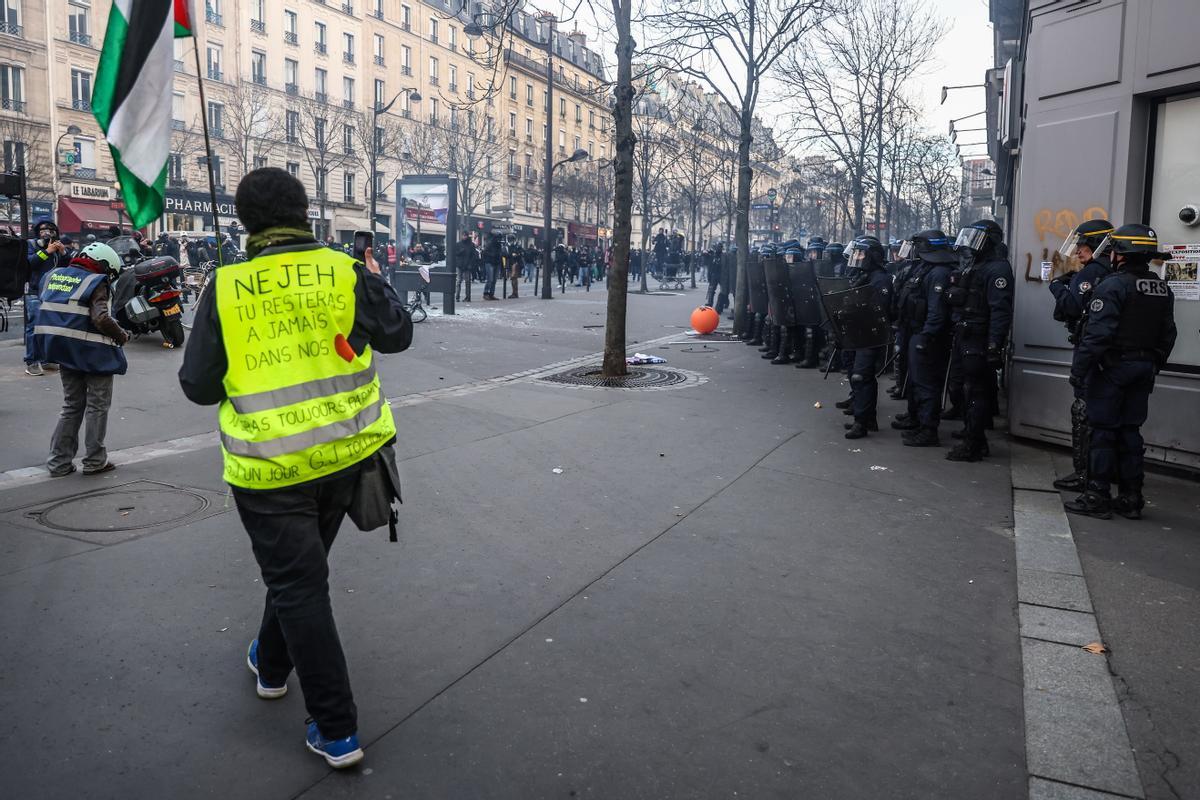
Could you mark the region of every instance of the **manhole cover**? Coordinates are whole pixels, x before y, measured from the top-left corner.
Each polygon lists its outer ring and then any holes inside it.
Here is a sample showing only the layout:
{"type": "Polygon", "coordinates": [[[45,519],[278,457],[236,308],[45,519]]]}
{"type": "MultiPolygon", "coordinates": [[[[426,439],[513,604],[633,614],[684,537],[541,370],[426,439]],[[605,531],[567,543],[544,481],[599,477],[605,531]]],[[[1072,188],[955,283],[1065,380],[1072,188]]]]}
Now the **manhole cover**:
{"type": "Polygon", "coordinates": [[[45,527],[71,532],[139,530],[178,521],[204,510],[208,505],[208,500],[190,491],[164,487],[118,489],[67,499],[32,514],[45,527]]]}
{"type": "Polygon", "coordinates": [[[602,376],[601,365],[592,364],[572,368],[561,372],[542,376],[538,379],[554,384],[585,388],[611,388],[631,390],[656,390],[682,387],[705,382],[705,378],[698,373],[654,365],[629,366],[627,375],[617,378],[606,378],[602,376]]]}
{"type": "Polygon", "coordinates": [[[45,533],[50,532],[63,536],[103,545],[116,543],[196,522],[224,512],[229,505],[224,494],[210,490],[178,486],[152,481],[139,480],[119,485],[44,501],[0,513],[0,525],[11,524],[45,533]]]}

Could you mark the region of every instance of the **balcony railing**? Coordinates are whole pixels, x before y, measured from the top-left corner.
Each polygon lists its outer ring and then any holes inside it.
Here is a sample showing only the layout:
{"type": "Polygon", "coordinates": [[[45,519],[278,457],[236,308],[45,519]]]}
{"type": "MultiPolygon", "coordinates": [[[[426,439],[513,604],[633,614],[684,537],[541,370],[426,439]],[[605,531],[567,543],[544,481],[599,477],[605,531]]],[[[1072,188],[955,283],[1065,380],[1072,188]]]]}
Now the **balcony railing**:
{"type": "Polygon", "coordinates": [[[343,62],[349,65],[355,65],[355,56],[353,52],[347,52],[349,51],[343,53],[343,62]]]}
{"type": "Polygon", "coordinates": [[[86,179],[95,179],[97,176],[97,171],[95,167],[85,167],[76,165],[73,172],[74,177],[86,179]]]}
{"type": "Polygon", "coordinates": [[[431,112],[429,117],[429,121],[431,125],[435,126],[439,126],[439,118],[437,114],[431,112]]]}
{"type": "Polygon", "coordinates": [[[317,42],[314,46],[314,50],[316,54],[323,55],[327,55],[327,47],[325,43],[321,42],[317,42]]]}
{"type": "Polygon", "coordinates": [[[400,24],[401,29],[405,31],[411,31],[411,25],[409,21],[402,21],[400,24]]]}
{"type": "Polygon", "coordinates": [[[438,44],[439,38],[436,33],[431,33],[429,36],[429,41],[434,44],[438,44]]]}
{"type": "Polygon", "coordinates": [[[373,59],[375,65],[380,66],[385,66],[385,59],[383,55],[375,55],[373,59]]]}
{"type": "Polygon", "coordinates": [[[473,88],[467,88],[466,95],[469,100],[475,100],[475,92],[473,88]]]}
{"type": "Polygon", "coordinates": [[[342,12],[353,17],[354,13],[354,8],[352,3],[347,2],[343,2],[341,6],[342,12]]]}
{"type": "Polygon", "coordinates": [[[78,44],[89,47],[92,47],[92,35],[87,33],[74,31],[69,33],[69,41],[78,44]]]}
{"type": "Polygon", "coordinates": [[[90,100],[82,98],[77,98],[72,100],[72,108],[77,111],[89,112],[92,110],[90,100]]]}
{"type": "Polygon", "coordinates": [[[267,80],[265,74],[252,74],[252,83],[262,86],[267,86],[267,80]]]}
{"type": "Polygon", "coordinates": [[[383,8],[377,8],[372,11],[372,16],[378,19],[383,20],[385,17],[383,8]]]}
{"type": "Polygon", "coordinates": [[[285,84],[285,93],[289,95],[295,96],[299,95],[299,89],[298,84],[292,83],[285,84]]]}
{"type": "Polygon", "coordinates": [[[209,67],[207,71],[207,77],[211,80],[220,82],[222,79],[222,74],[221,70],[209,67]]]}
{"type": "Polygon", "coordinates": [[[510,165],[507,170],[508,177],[514,177],[519,178],[521,175],[521,170],[519,166],[514,165],[510,165]]]}
{"type": "Polygon", "coordinates": [[[435,86],[439,86],[439,79],[437,76],[431,75],[428,80],[430,85],[435,86]]]}
{"type": "Polygon", "coordinates": [[[251,32],[255,33],[265,35],[266,31],[265,21],[256,19],[252,19],[250,23],[251,32]]]}
{"type": "Polygon", "coordinates": [[[20,38],[23,38],[23,26],[15,23],[7,22],[0,22],[0,34],[5,34],[20,38]]]}
{"type": "Polygon", "coordinates": [[[449,91],[453,93],[458,93],[458,85],[453,82],[449,84],[449,91]]]}
{"type": "Polygon", "coordinates": [[[220,139],[224,140],[225,136],[223,127],[215,126],[211,126],[210,131],[213,138],[220,139]]]}
{"type": "Polygon", "coordinates": [[[286,44],[294,46],[298,45],[298,33],[290,31],[285,31],[284,36],[284,40],[286,44]]]}
{"type": "Polygon", "coordinates": [[[411,119],[412,115],[411,109],[405,108],[400,111],[402,118],[411,119]]]}
{"type": "Polygon", "coordinates": [[[188,184],[186,178],[178,177],[168,177],[168,187],[173,188],[186,188],[188,184]]]}
{"type": "Polygon", "coordinates": [[[412,76],[412,71],[411,66],[404,65],[400,67],[401,71],[401,74],[405,76],[412,76]]]}
{"type": "Polygon", "coordinates": [[[223,27],[223,20],[222,15],[210,10],[206,10],[206,22],[218,27],[223,27]]]}
{"type": "Polygon", "coordinates": [[[320,91],[314,92],[314,99],[318,102],[324,104],[328,102],[328,96],[326,92],[320,91]]]}
{"type": "Polygon", "coordinates": [[[355,107],[355,101],[352,99],[343,99],[343,107],[349,110],[353,110],[355,107]]]}

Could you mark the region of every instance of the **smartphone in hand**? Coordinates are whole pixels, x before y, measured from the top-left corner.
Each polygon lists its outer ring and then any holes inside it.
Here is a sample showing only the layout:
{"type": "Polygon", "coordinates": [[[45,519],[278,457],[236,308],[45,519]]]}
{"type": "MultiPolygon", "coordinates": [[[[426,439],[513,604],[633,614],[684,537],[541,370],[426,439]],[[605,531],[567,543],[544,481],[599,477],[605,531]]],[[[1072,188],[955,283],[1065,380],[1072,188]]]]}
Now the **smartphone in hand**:
{"type": "Polygon", "coordinates": [[[356,231],[354,235],[353,246],[353,255],[356,260],[365,263],[366,257],[366,253],[373,250],[373,240],[374,234],[369,231],[356,231]]]}

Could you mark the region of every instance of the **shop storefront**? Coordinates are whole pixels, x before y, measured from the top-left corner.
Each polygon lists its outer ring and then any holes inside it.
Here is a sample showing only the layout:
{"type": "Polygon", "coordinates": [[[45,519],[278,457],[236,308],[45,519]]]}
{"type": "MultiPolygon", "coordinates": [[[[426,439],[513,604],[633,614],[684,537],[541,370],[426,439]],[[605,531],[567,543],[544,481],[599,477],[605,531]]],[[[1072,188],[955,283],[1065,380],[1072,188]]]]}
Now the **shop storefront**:
{"type": "Polygon", "coordinates": [[[62,233],[83,236],[91,234],[101,238],[108,237],[112,228],[118,228],[125,233],[130,233],[130,221],[124,212],[124,205],[110,186],[82,183],[67,184],[67,192],[58,198],[58,208],[57,223],[62,233]]]}
{"type": "Polygon", "coordinates": [[[573,247],[594,247],[597,241],[598,235],[598,229],[596,225],[582,223],[572,222],[568,224],[568,233],[569,237],[568,244],[573,247]]]}

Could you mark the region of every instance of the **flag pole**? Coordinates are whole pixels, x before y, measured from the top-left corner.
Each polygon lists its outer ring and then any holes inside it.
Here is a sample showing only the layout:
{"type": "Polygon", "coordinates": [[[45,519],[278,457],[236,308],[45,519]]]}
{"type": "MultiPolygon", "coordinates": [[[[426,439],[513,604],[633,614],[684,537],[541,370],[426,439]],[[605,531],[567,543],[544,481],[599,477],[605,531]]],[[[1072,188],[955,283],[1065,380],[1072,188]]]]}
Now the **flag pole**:
{"type": "Polygon", "coordinates": [[[200,109],[206,156],[205,160],[210,196],[216,245],[216,259],[218,267],[223,266],[222,244],[212,160],[212,152],[209,129],[207,118],[207,109],[199,51],[199,45],[197,37],[193,34],[194,51],[200,102],[200,109]]]}

